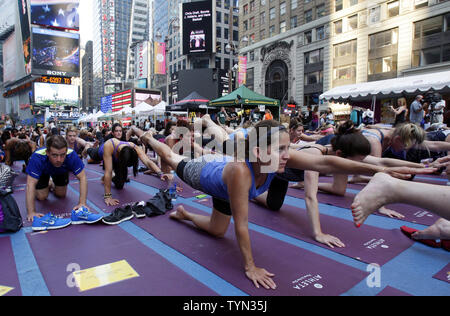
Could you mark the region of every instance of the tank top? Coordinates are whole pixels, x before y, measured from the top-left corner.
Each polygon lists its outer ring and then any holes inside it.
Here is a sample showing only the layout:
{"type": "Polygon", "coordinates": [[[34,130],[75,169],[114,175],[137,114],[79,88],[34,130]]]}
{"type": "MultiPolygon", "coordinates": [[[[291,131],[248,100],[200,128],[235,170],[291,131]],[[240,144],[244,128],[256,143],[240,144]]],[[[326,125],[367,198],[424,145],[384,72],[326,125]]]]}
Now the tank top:
{"type": "MultiPolygon", "coordinates": [[[[233,161],[235,159],[233,157],[223,156],[225,158],[220,161],[216,161],[208,162],[203,168],[201,172],[200,179],[200,183],[205,192],[210,195],[228,201],[229,199],[228,189],[222,178],[224,168],[228,163],[233,161]]],[[[275,175],[275,173],[268,174],[266,179],[263,185],[256,189],[254,171],[249,161],[246,161],[246,163],[251,172],[252,178],[252,183],[251,187],[249,191],[249,200],[253,199],[258,196],[267,191],[269,187],[271,182],[275,175]]]]}

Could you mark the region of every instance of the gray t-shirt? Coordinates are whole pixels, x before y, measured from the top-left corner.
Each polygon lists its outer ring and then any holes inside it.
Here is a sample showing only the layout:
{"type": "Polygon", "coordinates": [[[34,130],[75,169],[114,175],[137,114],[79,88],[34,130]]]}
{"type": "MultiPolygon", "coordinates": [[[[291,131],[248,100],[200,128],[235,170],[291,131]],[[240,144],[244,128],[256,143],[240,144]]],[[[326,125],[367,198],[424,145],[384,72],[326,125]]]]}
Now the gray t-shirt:
{"type": "Polygon", "coordinates": [[[411,104],[410,113],[410,119],[411,123],[420,124],[424,116],[424,112],[423,109],[418,112],[415,112],[420,109],[421,109],[422,105],[421,103],[416,100],[411,104]]]}

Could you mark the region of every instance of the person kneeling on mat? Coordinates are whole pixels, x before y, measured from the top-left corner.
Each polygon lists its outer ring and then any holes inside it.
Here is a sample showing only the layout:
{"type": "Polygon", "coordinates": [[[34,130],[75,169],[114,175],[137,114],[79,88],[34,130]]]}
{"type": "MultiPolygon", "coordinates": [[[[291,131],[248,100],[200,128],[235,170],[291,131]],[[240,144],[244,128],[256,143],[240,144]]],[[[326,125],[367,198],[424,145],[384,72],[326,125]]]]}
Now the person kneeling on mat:
{"type": "Polygon", "coordinates": [[[28,221],[33,221],[34,216],[39,218],[45,215],[36,212],[35,201],[36,198],[41,201],[46,200],[50,191],[50,176],[54,184],[54,194],[59,198],[65,198],[69,181],[69,170],[77,177],[80,182],[80,190],[79,203],[72,209],[78,209],[82,207],[88,209],[86,201],[87,197],[87,180],[84,168],[84,164],[75,152],[68,148],[67,142],[63,136],[56,135],[48,138],[46,143],[46,147],[39,149],[33,153],[30,159],[26,171],[27,175],[26,197],[27,217],[28,221]]]}

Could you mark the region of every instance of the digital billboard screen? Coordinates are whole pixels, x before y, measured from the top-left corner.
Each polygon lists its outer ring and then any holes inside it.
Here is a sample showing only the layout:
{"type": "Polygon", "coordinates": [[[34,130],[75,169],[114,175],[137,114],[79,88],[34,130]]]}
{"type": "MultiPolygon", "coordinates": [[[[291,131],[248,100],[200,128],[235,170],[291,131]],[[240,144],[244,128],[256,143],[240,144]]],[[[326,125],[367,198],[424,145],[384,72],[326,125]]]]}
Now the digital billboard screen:
{"type": "Polygon", "coordinates": [[[213,1],[201,1],[199,2],[183,3],[182,10],[183,38],[183,54],[187,55],[189,54],[208,53],[212,53],[214,45],[213,44],[214,38],[213,29],[213,1]]]}
{"type": "Polygon", "coordinates": [[[79,107],[79,91],[78,86],[73,85],[55,84],[36,82],[34,84],[34,102],[36,106],[55,108],[61,109],[67,107],[79,107]]]}
{"type": "Polygon", "coordinates": [[[79,30],[79,0],[31,0],[31,23],[33,24],[49,26],[57,28],[79,30]]]}
{"type": "Polygon", "coordinates": [[[80,37],[78,33],[74,33],[58,31],[48,29],[32,28],[32,73],[38,75],[53,75],[65,77],[78,77],[80,72],[80,37]]]}

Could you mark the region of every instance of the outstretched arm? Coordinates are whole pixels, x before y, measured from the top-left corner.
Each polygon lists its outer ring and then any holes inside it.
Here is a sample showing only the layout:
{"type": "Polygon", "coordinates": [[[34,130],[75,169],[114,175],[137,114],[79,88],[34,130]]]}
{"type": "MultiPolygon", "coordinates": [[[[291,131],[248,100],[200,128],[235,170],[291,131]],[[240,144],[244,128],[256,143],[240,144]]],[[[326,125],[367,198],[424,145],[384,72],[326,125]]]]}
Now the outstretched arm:
{"type": "Polygon", "coordinates": [[[251,176],[249,170],[245,170],[244,167],[240,166],[236,163],[226,167],[227,171],[224,179],[227,184],[232,212],[234,220],[236,235],[240,250],[244,260],[244,267],[246,276],[252,281],[257,288],[261,285],[268,289],[275,289],[276,285],[272,279],[274,275],[262,268],[258,268],[255,264],[253,259],[250,239],[248,227],[248,202],[249,191],[251,187],[251,176]]]}

